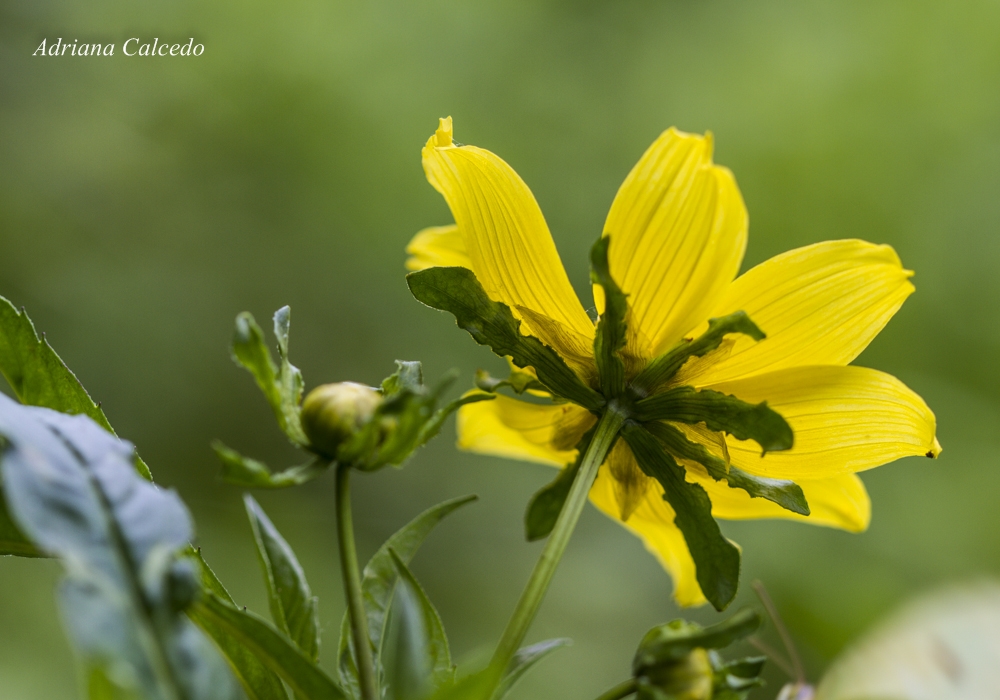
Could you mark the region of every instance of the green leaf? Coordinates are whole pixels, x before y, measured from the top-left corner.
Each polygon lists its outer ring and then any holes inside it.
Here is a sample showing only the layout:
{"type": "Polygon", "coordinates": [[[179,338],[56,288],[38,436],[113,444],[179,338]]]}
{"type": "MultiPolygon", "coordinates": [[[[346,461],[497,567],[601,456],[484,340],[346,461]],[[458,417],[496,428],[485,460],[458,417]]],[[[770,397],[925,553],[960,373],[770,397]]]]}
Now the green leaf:
{"type": "Polygon", "coordinates": [[[717,610],[724,610],[736,595],[740,569],[740,550],[724,537],[711,514],[711,503],[707,494],[701,486],[685,481],[685,471],[661,447],[658,441],[643,428],[634,424],[626,424],[622,433],[643,472],[657,479],[664,488],[664,498],[675,511],[675,523],[683,534],[695,564],[697,580],[705,596],[717,610]]]}
{"type": "Polygon", "coordinates": [[[471,270],[460,267],[433,267],[408,274],[407,283],[415,298],[432,308],[453,313],[459,326],[471,334],[477,343],[491,347],[494,353],[501,357],[510,356],[518,367],[534,367],[540,382],[554,393],[591,410],[599,409],[604,403],[603,397],[584,383],[555,351],[534,337],[521,334],[519,321],[505,304],[491,300],[471,270]]]}
{"type": "MultiPolygon", "coordinates": [[[[288,695],[279,677],[262,663],[249,647],[244,644],[241,638],[232,634],[229,627],[220,624],[211,616],[202,612],[200,606],[196,605],[188,610],[188,615],[213,641],[227,659],[231,669],[240,682],[249,700],[288,700],[288,695]]],[[[206,562],[200,550],[189,547],[186,555],[198,565],[203,590],[218,597],[224,602],[235,608],[235,604],[230,595],[206,562]]]]}
{"type": "Polygon", "coordinates": [[[452,662],[447,639],[439,614],[409,569],[394,550],[390,548],[389,553],[402,587],[396,597],[397,603],[399,630],[396,649],[396,665],[393,684],[396,700],[416,700],[426,697],[429,692],[453,684],[455,676],[455,667],[452,662]]]}
{"type": "Polygon", "coordinates": [[[272,617],[276,625],[294,641],[310,660],[314,662],[318,659],[319,639],[318,599],[314,597],[306,580],[304,572],[293,551],[251,495],[247,494],[244,499],[265,580],[272,617]]]}
{"type": "Polygon", "coordinates": [[[633,661],[633,674],[637,676],[645,674],[655,668],[674,663],[686,657],[695,649],[721,649],[751,634],[758,629],[761,623],[760,615],[754,610],[747,608],[740,611],[728,619],[714,625],[704,628],[696,623],[678,619],[651,629],[644,635],[633,661]]]}
{"type": "Polygon", "coordinates": [[[481,369],[477,370],[475,376],[475,384],[480,390],[493,393],[504,387],[510,387],[516,394],[520,395],[529,390],[536,390],[547,391],[544,385],[539,382],[533,373],[514,368],[506,379],[498,379],[493,377],[487,372],[481,369]]]}
{"type": "Polygon", "coordinates": [[[212,446],[223,466],[222,477],[227,483],[247,488],[259,488],[274,489],[300,485],[309,482],[326,472],[330,465],[329,461],[319,457],[306,464],[289,468],[280,472],[274,473],[263,463],[243,456],[218,441],[213,441],[212,446]]]}
{"type": "Polygon", "coordinates": [[[727,465],[726,461],[712,454],[703,445],[690,441],[677,427],[661,422],[651,422],[643,425],[648,431],[659,439],[668,452],[679,458],[697,462],[705,467],[709,475],[717,481],[726,480],[730,487],[742,489],[752,497],[757,497],[769,500],[790,511],[803,515],[810,515],[810,510],[801,487],[791,481],[757,476],[746,472],[732,465],[727,465]]]}
{"type": "Polygon", "coordinates": [[[445,406],[437,410],[423,426],[418,434],[416,442],[417,447],[422,446],[439,433],[446,419],[463,405],[494,399],[495,397],[489,394],[471,393],[448,402],[445,406]]]}
{"type": "Polygon", "coordinates": [[[303,431],[299,417],[299,406],[302,390],[301,373],[287,361],[287,357],[290,311],[288,307],[284,307],[275,314],[274,327],[278,342],[281,366],[276,366],[264,339],[263,331],[249,312],[243,312],[237,316],[231,350],[233,359],[251,373],[272,409],[280,427],[294,444],[301,446],[309,445],[303,431]]]}
{"type": "Polygon", "coordinates": [[[547,537],[553,529],[581,465],[585,454],[596,430],[596,426],[586,432],[577,446],[577,457],[574,462],[561,469],[556,478],[533,495],[525,514],[525,525],[526,539],[530,542],[547,537]]]}
{"type": "Polygon", "coordinates": [[[715,672],[713,682],[713,700],[744,700],[754,688],[764,686],[764,680],[760,677],[767,658],[762,656],[746,658],[725,662],[718,659],[718,655],[713,652],[713,668],[715,672]]]}
{"type": "Polygon", "coordinates": [[[492,700],[502,700],[527,671],[549,654],[559,648],[571,644],[571,640],[564,638],[557,638],[544,641],[519,649],[513,658],[492,700]]]}
{"type": "MultiPolygon", "coordinates": [[[[94,402],[77,378],[49,345],[45,337],[39,338],[31,321],[25,311],[18,312],[8,300],[0,296],[0,372],[7,380],[19,401],[24,404],[44,407],[72,415],[80,414],[87,415],[108,432],[115,434],[100,406],[94,402]]],[[[149,469],[136,454],[134,467],[146,480],[151,480],[149,469]]]]}
{"type": "Polygon", "coordinates": [[[605,306],[597,325],[594,343],[594,352],[600,378],[602,392],[605,398],[619,397],[625,392],[625,366],[619,354],[626,344],[626,320],[628,313],[628,306],[626,296],[611,276],[608,261],[608,251],[611,240],[609,234],[600,238],[591,249],[591,282],[600,286],[604,292],[605,306]]]}
{"type": "Polygon", "coordinates": [[[763,453],[790,449],[793,444],[793,431],[782,416],[767,406],[766,401],[756,405],[747,403],[733,396],[705,389],[699,391],[689,386],[679,386],[636,402],[636,420],[644,422],[659,420],[667,420],[689,424],[705,423],[710,430],[723,431],[741,440],[753,439],[760,445],[763,453]]]}
{"type": "MultiPolygon", "coordinates": [[[[388,613],[398,576],[390,551],[394,551],[403,562],[408,564],[433,528],[445,517],[458,508],[477,499],[473,494],[443,502],[423,512],[391,536],[376,552],[364,568],[362,582],[362,592],[372,648],[377,661],[380,657],[388,613]]],[[[341,625],[341,634],[338,655],[341,682],[346,686],[354,688],[357,684],[357,670],[348,618],[346,612],[341,625]]]]}
{"type": "Polygon", "coordinates": [[[397,371],[385,379],[381,385],[383,393],[388,396],[397,394],[403,391],[408,391],[416,393],[423,393],[425,389],[423,381],[422,364],[418,361],[406,361],[396,360],[397,371]]]}
{"type": "Polygon", "coordinates": [[[174,492],[157,488],[135,473],[133,446],[116,438],[87,416],[70,416],[44,408],[23,406],[0,394],[0,433],[7,443],[3,453],[3,484],[12,516],[39,548],[58,557],[66,564],[66,575],[59,588],[60,608],[72,642],[87,668],[101,667],[110,679],[151,700],[235,700],[243,696],[229,669],[211,642],[182,614],[197,595],[199,586],[193,565],[179,556],[193,534],[190,514],[174,492]]]}
{"type": "Polygon", "coordinates": [[[323,671],[316,665],[285,635],[259,616],[244,609],[238,609],[213,593],[207,591],[193,607],[192,615],[201,625],[203,621],[222,629],[234,639],[238,641],[264,665],[284,680],[296,695],[306,700],[346,700],[349,696],[323,671]]]}
{"type": "Polygon", "coordinates": [[[726,316],[710,319],[708,330],[695,340],[684,339],[674,347],[652,361],[647,366],[631,384],[642,397],[653,391],[674,376],[689,358],[703,356],[719,347],[727,334],[744,334],[758,341],[765,339],[765,335],[752,321],[744,311],[737,311],[726,316]]]}

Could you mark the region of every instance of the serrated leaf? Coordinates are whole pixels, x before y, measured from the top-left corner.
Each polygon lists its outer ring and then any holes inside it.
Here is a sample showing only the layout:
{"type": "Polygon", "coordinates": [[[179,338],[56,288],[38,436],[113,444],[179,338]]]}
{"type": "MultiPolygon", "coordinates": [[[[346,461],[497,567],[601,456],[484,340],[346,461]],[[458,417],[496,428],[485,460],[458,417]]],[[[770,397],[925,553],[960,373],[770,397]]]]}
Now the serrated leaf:
{"type": "Polygon", "coordinates": [[[553,529],[581,465],[583,457],[586,453],[595,432],[596,426],[586,432],[577,446],[577,457],[574,462],[563,468],[554,480],[535,493],[530,501],[525,514],[525,527],[526,539],[530,542],[547,537],[553,529]]]}
{"type": "Polygon", "coordinates": [[[522,335],[520,331],[521,323],[506,304],[491,300],[471,270],[460,267],[434,267],[407,274],[407,283],[415,298],[430,307],[451,313],[460,327],[469,332],[477,343],[488,346],[500,357],[510,356],[520,368],[533,367],[541,383],[554,393],[589,409],[597,409],[605,404],[603,397],[584,383],[555,351],[534,337],[522,335]]]}
{"type": "Polygon", "coordinates": [[[454,681],[455,667],[452,663],[446,635],[439,614],[409,569],[394,550],[390,548],[389,553],[402,587],[397,595],[399,634],[397,642],[394,693],[395,700],[419,700],[437,689],[451,685],[454,681]]]}
{"type": "Polygon", "coordinates": [[[760,446],[763,453],[790,449],[793,444],[793,431],[782,416],[767,406],[766,402],[751,404],[729,395],[707,389],[697,390],[689,386],[679,386],[636,402],[636,419],[643,422],[666,420],[689,424],[705,423],[710,430],[725,432],[741,440],[755,440],[760,446]]]}
{"type": "MultiPolygon", "coordinates": [[[[761,623],[760,615],[754,610],[748,608],[739,611],[728,619],[706,628],[696,623],[681,620],[676,620],[653,628],[644,635],[633,661],[633,674],[637,676],[642,675],[655,668],[675,663],[686,657],[695,649],[720,649],[748,636],[758,629],[761,623]]],[[[736,674],[748,671],[749,667],[735,665],[732,672],[736,674]]]]}
{"type": "Polygon", "coordinates": [[[502,700],[527,671],[549,654],[559,648],[571,644],[571,640],[564,638],[557,638],[544,641],[519,649],[515,654],[498,688],[493,696],[493,700],[502,700]]]}
{"type": "Polygon", "coordinates": [[[305,656],[295,643],[265,620],[252,612],[237,608],[213,593],[207,592],[193,605],[191,616],[202,624],[202,620],[225,630],[232,638],[237,640],[265,666],[285,681],[296,695],[306,700],[346,700],[349,696],[323,671],[305,656]]]}
{"type": "MultiPolygon", "coordinates": [[[[389,549],[393,550],[402,561],[408,564],[433,528],[445,517],[458,508],[477,499],[474,495],[449,500],[426,510],[392,535],[375,553],[364,568],[362,580],[362,592],[370,639],[377,665],[381,652],[388,614],[398,576],[389,549]]],[[[342,621],[338,655],[341,684],[351,688],[357,688],[357,669],[348,618],[346,612],[342,621]]]]}
{"type": "Polygon", "coordinates": [[[304,446],[309,445],[299,421],[299,402],[302,390],[302,381],[300,372],[287,362],[289,307],[283,307],[275,316],[275,330],[282,353],[281,366],[276,366],[265,341],[263,331],[249,312],[243,312],[237,315],[231,349],[233,360],[249,371],[271,407],[281,429],[295,445],[304,446]]]}
{"type": "Polygon", "coordinates": [[[711,501],[702,486],[685,481],[684,470],[661,447],[658,441],[643,428],[634,424],[626,424],[622,433],[643,472],[659,481],[664,490],[664,498],[675,512],[675,524],[683,534],[695,564],[697,580],[705,596],[717,610],[724,610],[735,596],[738,588],[740,565],[740,550],[724,537],[711,513],[711,501]]]}
{"type": "Polygon", "coordinates": [[[759,341],[767,336],[758,328],[744,311],[738,311],[726,316],[709,319],[709,329],[695,340],[684,339],[671,349],[649,363],[632,383],[633,388],[641,395],[645,395],[663,384],[676,374],[686,361],[694,357],[701,357],[718,348],[727,334],[742,334],[759,341]]]}
{"type": "Polygon", "coordinates": [[[252,496],[246,494],[244,499],[265,580],[272,617],[276,625],[292,639],[310,660],[317,661],[319,646],[319,626],[317,598],[313,596],[303,570],[291,548],[252,496]]]}
{"type": "Polygon", "coordinates": [[[314,458],[311,462],[274,473],[264,464],[256,460],[242,456],[219,441],[214,441],[211,446],[223,465],[222,478],[227,483],[247,488],[277,489],[300,485],[309,482],[326,472],[330,465],[329,461],[319,457],[314,458]]]}
{"type": "Polygon", "coordinates": [[[762,477],[748,473],[732,465],[727,465],[725,461],[709,452],[703,445],[690,441],[682,432],[673,426],[659,422],[652,422],[643,425],[649,432],[659,439],[668,452],[679,458],[694,461],[704,466],[709,475],[717,481],[725,480],[730,487],[744,490],[752,497],[757,497],[769,500],[790,511],[803,515],[810,515],[810,510],[802,489],[792,481],[762,477]]]}
{"type": "Polygon", "coordinates": [[[182,614],[197,594],[199,582],[191,564],[178,556],[193,534],[190,514],[174,492],[158,489],[135,473],[133,446],[119,440],[87,416],[70,416],[44,408],[23,406],[0,394],[0,433],[5,439],[2,474],[4,488],[13,517],[40,549],[58,556],[67,570],[59,589],[60,607],[69,635],[85,666],[104,668],[108,678],[152,700],[234,700],[244,697],[225,663],[208,639],[182,614]]]}
{"type": "MultiPolygon", "coordinates": [[[[18,312],[6,298],[0,296],[0,372],[9,383],[16,397],[23,404],[48,408],[71,415],[85,414],[111,434],[115,433],[100,406],[96,404],[73,373],[50,346],[44,336],[39,338],[26,312],[18,312]]],[[[145,479],[152,480],[147,466],[136,454],[134,467],[145,479]]]]}
{"type": "Polygon", "coordinates": [[[626,320],[628,313],[627,298],[611,275],[608,262],[608,252],[611,240],[609,234],[600,238],[591,249],[591,283],[601,286],[605,303],[603,312],[597,324],[594,341],[594,353],[599,374],[602,392],[605,398],[619,397],[625,392],[625,366],[619,354],[626,344],[626,320]]]}

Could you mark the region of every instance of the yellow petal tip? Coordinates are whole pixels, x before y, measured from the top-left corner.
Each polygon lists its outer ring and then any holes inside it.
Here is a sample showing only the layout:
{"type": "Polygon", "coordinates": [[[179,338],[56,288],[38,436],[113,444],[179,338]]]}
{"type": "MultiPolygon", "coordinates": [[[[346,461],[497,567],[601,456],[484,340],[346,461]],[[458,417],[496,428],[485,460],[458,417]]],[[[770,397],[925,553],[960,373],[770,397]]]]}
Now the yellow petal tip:
{"type": "Polygon", "coordinates": [[[941,453],[944,450],[935,436],[931,449],[926,452],[925,456],[932,459],[936,459],[941,453]]]}
{"type": "Polygon", "coordinates": [[[439,118],[439,125],[434,135],[434,145],[438,147],[449,147],[453,145],[453,124],[452,117],[449,116],[444,118],[439,118]]]}

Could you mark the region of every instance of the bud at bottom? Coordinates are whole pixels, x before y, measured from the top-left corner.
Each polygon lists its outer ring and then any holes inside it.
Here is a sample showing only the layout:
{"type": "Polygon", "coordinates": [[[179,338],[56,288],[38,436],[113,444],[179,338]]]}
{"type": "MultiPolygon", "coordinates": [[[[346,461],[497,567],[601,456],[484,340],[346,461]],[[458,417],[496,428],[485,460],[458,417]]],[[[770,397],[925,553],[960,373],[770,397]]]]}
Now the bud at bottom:
{"type": "Polygon", "coordinates": [[[335,457],[339,446],[370,421],[382,400],[381,394],[370,387],[351,382],[325,384],[309,392],[302,405],[301,416],[302,427],[313,448],[328,457],[335,457]]]}

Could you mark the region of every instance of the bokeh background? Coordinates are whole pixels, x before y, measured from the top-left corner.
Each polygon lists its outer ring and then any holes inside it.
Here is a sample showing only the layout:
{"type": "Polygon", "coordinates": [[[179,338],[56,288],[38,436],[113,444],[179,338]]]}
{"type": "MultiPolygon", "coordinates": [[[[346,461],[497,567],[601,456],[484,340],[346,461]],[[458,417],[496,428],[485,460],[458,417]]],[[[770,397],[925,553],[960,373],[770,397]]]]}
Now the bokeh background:
{"type": "MultiPolygon", "coordinates": [[[[346,379],[377,383],[397,358],[422,360],[431,379],[456,366],[466,387],[475,368],[499,366],[448,318],[411,299],[403,280],[404,246],[417,229],[451,222],[445,203],[424,181],[418,152],[441,116],[454,116],[457,140],[489,148],[508,160],[534,189],[577,290],[587,294],[586,254],[620,182],[647,145],[667,126],[716,133],[716,160],[734,170],[752,214],[747,266],[792,247],[844,236],[891,243],[916,275],[917,292],[858,362],[894,373],[923,395],[937,413],[944,454],[939,461],[911,458],[863,475],[875,502],[872,528],[862,536],[783,522],[727,523],[723,530],[744,547],[744,579],[766,582],[806,656],[812,678],[879,615],[913,593],[943,582],[999,574],[1000,309],[1000,5],[993,1],[851,0],[835,3],[765,0],[423,2],[314,0],[244,3],[1,0],[0,22],[0,293],[27,310],[124,436],[136,442],[159,482],[177,488],[195,514],[203,550],[239,602],[265,613],[264,591],[238,489],[222,485],[209,443],[215,437],[278,468],[299,459],[282,439],[249,376],[231,363],[227,348],[235,314],[250,309],[265,326],[279,305],[293,308],[292,356],[310,385],[346,379]],[[122,57],[120,42],[132,36],[205,43],[200,58],[122,57]],[[114,58],[31,57],[43,36],[117,43],[114,58]]],[[[546,468],[456,452],[452,425],[405,468],[355,479],[357,524],[363,557],[415,513],[444,498],[477,492],[482,500],[444,522],[415,561],[415,571],[439,607],[459,658],[481,659],[501,629],[541,547],[523,542],[521,520],[527,498],[553,475],[546,468]]],[[[570,636],[576,643],[547,660],[517,689],[516,698],[588,698],[625,677],[635,645],[648,627],[678,616],[669,579],[626,531],[588,508],[530,637],[570,636]]],[[[0,698],[48,699],[77,697],[74,663],[54,606],[55,563],[0,558],[0,698]]],[[[330,479],[258,498],[299,553],[321,603],[325,664],[332,668],[342,603],[338,584],[330,479]]],[[[772,670],[772,686],[755,697],[773,698],[782,675],[772,670]]],[[[708,623],[719,616],[703,609],[682,613],[708,623]]],[[[746,585],[736,606],[754,600],[746,585]]]]}

